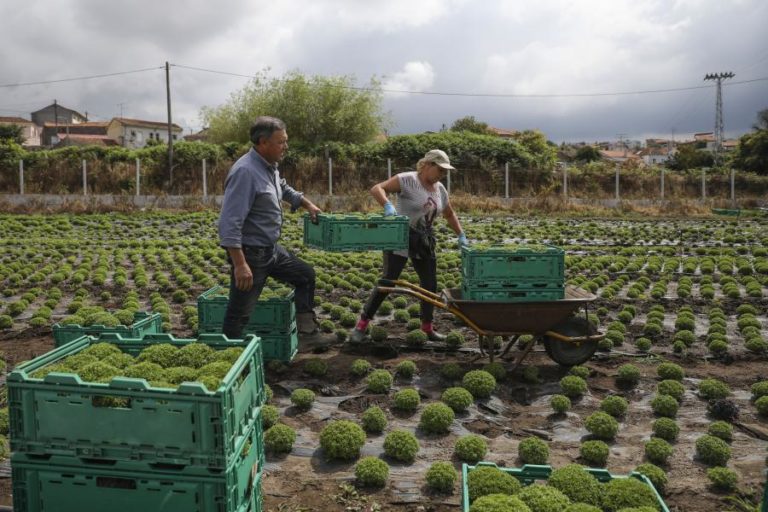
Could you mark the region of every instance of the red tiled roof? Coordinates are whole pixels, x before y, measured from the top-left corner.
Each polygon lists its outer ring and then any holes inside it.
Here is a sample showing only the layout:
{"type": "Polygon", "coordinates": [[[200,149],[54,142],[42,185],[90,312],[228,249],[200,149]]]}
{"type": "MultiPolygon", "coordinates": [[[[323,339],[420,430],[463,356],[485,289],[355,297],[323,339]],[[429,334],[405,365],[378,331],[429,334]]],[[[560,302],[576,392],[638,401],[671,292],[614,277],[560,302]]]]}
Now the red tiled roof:
{"type": "MultiPolygon", "coordinates": [[[[127,125],[128,126],[141,126],[151,128],[167,128],[167,122],[160,122],[141,120],[137,119],[123,118],[113,118],[112,121],[127,125]]],[[[180,126],[172,122],[172,126],[174,129],[183,130],[180,126]]]]}
{"type": "Polygon", "coordinates": [[[118,145],[115,140],[105,135],[79,134],[62,134],[59,138],[60,142],[68,141],[72,143],[82,143],[102,145],[109,146],[118,145]]]}
{"type": "Polygon", "coordinates": [[[28,120],[18,117],[0,117],[0,123],[3,124],[32,124],[32,122],[28,120]]]}
{"type": "Polygon", "coordinates": [[[65,123],[59,123],[57,124],[53,122],[45,122],[43,127],[54,127],[58,126],[59,128],[68,126],[79,127],[101,127],[106,128],[109,124],[109,122],[94,122],[72,123],[73,124],[65,123]]]}

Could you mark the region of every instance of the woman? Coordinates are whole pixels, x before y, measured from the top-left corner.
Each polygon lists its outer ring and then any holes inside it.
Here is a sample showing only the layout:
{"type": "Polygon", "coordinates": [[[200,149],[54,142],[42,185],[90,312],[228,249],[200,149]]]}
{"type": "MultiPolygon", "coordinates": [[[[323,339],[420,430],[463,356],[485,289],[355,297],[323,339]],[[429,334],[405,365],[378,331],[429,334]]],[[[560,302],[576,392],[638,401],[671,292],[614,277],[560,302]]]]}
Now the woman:
{"type": "MultiPolygon", "coordinates": [[[[450,170],[454,170],[446,153],[440,149],[429,150],[417,164],[417,170],[401,173],[373,186],[370,191],[375,200],[383,207],[385,216],[397,215],[397,210],[387,198],[387,194],[399,193],[398,206],[401,214],[409,217],[409,247],[407,251],[384,251],[383,279],[398,279],[409,258],[418,275],[421,287],[429,291],[436,292],[437,286],[437,271],[433,222],[440,213],[446,218],[448,224],[458,236],[459,246],[469,245],[460,223],[450,203],[447,190],[440,181],[450,170]]],[[[350,340],[358,343],[364,340],[367,327],[387,295],[374,291],[365,306],[361,317],[351,335],[350,340]]],[[[433,316],[434,306],[427,302],[421,301],[421,327],[430,341],[442,341],[445,337],[433,328],[433,316]]]]}

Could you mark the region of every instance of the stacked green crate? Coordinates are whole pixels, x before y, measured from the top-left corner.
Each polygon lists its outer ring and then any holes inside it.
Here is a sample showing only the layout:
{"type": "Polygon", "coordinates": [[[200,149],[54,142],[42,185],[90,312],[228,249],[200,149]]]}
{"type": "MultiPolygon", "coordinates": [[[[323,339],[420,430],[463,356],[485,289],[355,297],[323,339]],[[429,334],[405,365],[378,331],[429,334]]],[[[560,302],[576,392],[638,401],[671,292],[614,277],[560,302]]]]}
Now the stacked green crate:
{"type": "MultiPolygon", "coordinates": [[[[475,467],[464,463],[462,467],[462,512],[469,512],[471,503],[469,498],[468,479],[469,474],[477,468],[486,467],[496,468],[515,478],[524,486],[532,485],[537,481],[547,481],[554,470],[548,465],[525,465],[520,468],[499,468],[496,464],[489,462],[479,462],[475,467]]],[[[671,512],[664,501],[647,476],[637,472],[633,472],[628,475],[615,475],[602,468],[584,468],[587,472],[596,478],[599,482],[604,483],[617,479],[634,478],[649,488],[655,500],[655,508],[661,512],[671,512]]]]}
{"type": "Polygon", "coordinates": [[[316,223],[312,222],[307,213],[304,217],[304,245],[325,251],[338,252],[380,250],[407,250],[408,246],[409,222],[407,216],[385,216],[377,214],[318,214],[316,223]]]}
{"type": "MultiPolygon", "coordinates": [[[[298,349],[298,333],[296,321],[296,310],[293,290],[285,288],[275,290],[265,287],[244,330],[244,334],[255,334],[261,338],[264,360],[278,360],[288,362],[294,358],[298,349]]],[[[227,287],[221,286],[215,286],[198,297],[198,333],[221,333],[228,302],[229,291],[227,287]]]]}
{"type": "Polygon", "coordinates": [[[504,246],[478,246],[462,248],[462,300],[511,302],[552,301],[564,298],[564,251],[557,247],[542,245],[508,245],[504,246]]]}
{"type": "Polygon", "coordinates": [[[63,324],[57,323],[53,325],[53,334],[56,348],[68,342],[86,335],[91,336],[98,336],[102,334],[110,333],[119,334],[124,337],[129,338],[139,338],[147,334],[162,333],[162,317],[160,313],[135,312],[134,315],[134,322],[129,326],[122,325],[114,326],[94,325],[86,326],[82,326],[74,324],[63,324]]]}
{"type": "Polygon", "coordinates": [[[264,462],[261,410],[265,397],[260,340],[252,335],[242,340],[228,340],[222,335],[204,335],[197,339],[178,339],[166,334],[146,336],[142,339],[125,339],[118,335],[107,334],[99,338],[83,337],[17,367],[7,378],[12,457],[14,508],[19,511],[71,510],[99,510],[112,509],[129,511],[143,505],[149,510],[166,510],[164,503],[178,503],[181,510],[220,510],[224,512],[254,510],[253,504],[260,501],[259,481],[264,462]],[[198,342],[218,351],[237,347],[242,351],[213,391],[199,382],[184,382],[176,387],[162,382],[149,383],[143,379],[116,377],[107,382],[90,382],[71,372],[63,373],[61,364],[67,357],[83,357],[82,351],[99,342],[106,342],[133,356],[152,345],[167,344],[180,348],[198,342]],[[130,499],[122,509],[116,494],[119,490],[130,499]],[[58,370],[42,377],[48,366],[58,370]],[[69,507],[61,504],[76,502],[81,506],[69,507]]]}

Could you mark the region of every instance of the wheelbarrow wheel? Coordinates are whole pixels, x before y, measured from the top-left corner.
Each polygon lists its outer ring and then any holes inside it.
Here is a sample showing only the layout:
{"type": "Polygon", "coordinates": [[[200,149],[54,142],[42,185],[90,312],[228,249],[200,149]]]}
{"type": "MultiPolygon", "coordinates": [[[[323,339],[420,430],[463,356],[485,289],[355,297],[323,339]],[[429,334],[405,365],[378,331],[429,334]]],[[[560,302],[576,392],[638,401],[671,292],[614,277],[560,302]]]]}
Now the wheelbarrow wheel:
{"type": "MultiPolygon", "coordinates": [[[[544,335],[542,339],[546,352],[551,359],[560,365],[568,367],[581,364],[590,359],[598,347],[598,341],[594,340],[578,343],[571,343],[566,341],[562,341],[550,336],[544,335]]],[[[573,337],[580,337],[588,335],[592,335],[596,333],[596,328],[583,317],[571,317],[551,329],[553,331],[564,336],[573,337]]]]}

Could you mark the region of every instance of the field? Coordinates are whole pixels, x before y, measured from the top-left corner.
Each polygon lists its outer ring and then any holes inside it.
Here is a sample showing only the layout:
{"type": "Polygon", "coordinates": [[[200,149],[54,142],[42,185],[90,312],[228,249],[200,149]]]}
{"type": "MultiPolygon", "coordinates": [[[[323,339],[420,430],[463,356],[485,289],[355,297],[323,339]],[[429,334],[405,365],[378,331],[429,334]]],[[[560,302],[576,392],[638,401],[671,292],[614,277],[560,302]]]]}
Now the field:
{"type": "MultiPolygon", "coordinates": [[[[598,295],[591,312],[609,339],[585,366],[586,392],[573,394],[570,410],[555,415],[549,399],[563,392],[560,382],[570,371],[555,364],[538,345],[513,374],[509,360],[490,368],[499,379],[491,398],[475,401],[464,413],[458,413],[447,434],[427,434],[418,426],[424,406],[439,401],[444,389],[462,384],[444,377],[446,363],[458,363],[462,371],[484,368],[488,361],[480,358],[476,335],[448,313],[436,311],[436,326],[441,332],[458,331],[466,341],[457,351],[429,344],[406,349],[408,332],[418,325],[418,304],[414,299],[392,297],[374,321],[397,351],[349,349],[340,341],[351,328],[381,270],[381,253],[324,253],[303,248],[300,216],[288,215],[284,225],[283,244],[314,265],[317,275],[316,301],[322,332],[300,338],[299,354],[291,365],[268,364],[267,375],[282,422],[296,429],[297,437],[290,454],[268,456],[264,484],[266,511],[460,510],[461,482],[449,493],[432,492],[425,484],[425,472],[434,461],[450,461],[460,470],[453,444],[463,435],[478,434],[488,443],[484,459],[505,466],[520,466],[518,448],[522,440],[535,436],[549,445],[548,463],[558,467],[573,462],[588,464],[579,451],[583,442],[592,438],[587,417],[600,410],[606,396],[622,396],[629,406],[618,418],[618,433],[606,440],[610,449],[605,468],[621,475],[648,461],[645,446],[661,413],[672,417],[680,432],[670,443],[672,455],[656,461],[667,473],[665,500],[672,511],[756,510],[753,506],[765,480],[768,423],[754,401],[752,385],[768,379],[767,352],[768,221],[759,218],[587,219],[476,216],[461,219],[473,243],[547,243],[566,248],[566,280],[598,295]],[[388,484],[381,490],[354,487],[354,463],[328,462],[319,446],[319,433],[331,419],[360,420],[361,413],[374,404],[388,411],[385,434],[368,436],[361,455],[382,456],[386,433],[398,428],[415,433],[421,447],[413,463],[401,463],[385,457],[390,467],[388,484]],[[708,400],[723,397],[737,406],[727,466],[738,475],[737,490],[714,490],[695,445],[724,408],[708,411],[708,400]],[[389,393],[367,392],[366,376],[355,377],[349,370],[356,359],[367,359],[374,369],[394,370],[404,360],[412,360],[418,369],[412,379],[397,375],[389,393]],[[657,368],[666,360],[684,369],[681,389],[668,383],[661,388],[680,391],[677,412],[663,411],[655,400],[661,380],[657,368]],[[413,413],[395,409],[395,391],[417,388],[421,403],[413,413]],[[317,395],[309,411],[298,410],[288,397],[297,388],[309,388],[317,395]],[[327,373],[309,374],[318,359],[327,363],[327,373]]],[[[194,337],[197,329],[197,295],[229,278],[224,251],[217,246],[216,215],[210,212],[77,215],[2,215],[0,221],[0,349],[8,368],[53,348],[51,325],[88,306],[99,306],[123,320],[136,308],[162,313],[164,329],[182,337],[194,337]]],[[[439,289],[460,286],[460,260],[454,237],[442,223],[438,236],[439,289]]],[[[2,478],[0,504],[10,503],[8,478],[2,478]]],[[[403,278],[417,282],[409,266],[403,278]]]]}

